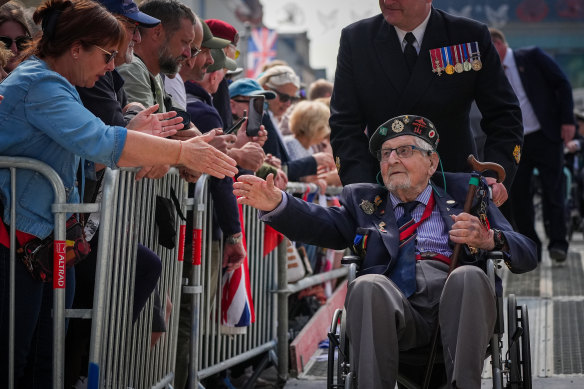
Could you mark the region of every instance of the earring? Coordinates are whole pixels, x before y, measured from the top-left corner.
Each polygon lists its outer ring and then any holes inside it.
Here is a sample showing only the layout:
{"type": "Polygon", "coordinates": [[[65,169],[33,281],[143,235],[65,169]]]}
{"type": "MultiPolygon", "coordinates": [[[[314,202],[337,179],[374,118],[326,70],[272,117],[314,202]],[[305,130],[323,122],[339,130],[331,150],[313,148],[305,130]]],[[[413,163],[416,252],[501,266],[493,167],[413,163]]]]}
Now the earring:
{"type": "Polygon", "coordinates": [[[78,59],[78,55],[76,54],[73,55],[74,59],[78,59]]]}

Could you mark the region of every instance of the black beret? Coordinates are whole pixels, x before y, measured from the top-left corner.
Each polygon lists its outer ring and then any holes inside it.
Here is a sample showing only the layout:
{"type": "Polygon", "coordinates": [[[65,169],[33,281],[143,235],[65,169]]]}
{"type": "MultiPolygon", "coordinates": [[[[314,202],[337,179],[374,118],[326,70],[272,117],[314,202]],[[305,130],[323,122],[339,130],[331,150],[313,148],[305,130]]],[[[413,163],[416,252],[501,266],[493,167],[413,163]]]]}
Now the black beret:
{"type": "Polygon", "coordinates": [[[414,115],[402,115],[390,119],[378,127],[370,139],[369,146],[370,151],[376,159],[377,154],[384,142],[388,140],[399,136],[408,135],[419,137],[431,145],[435,151],[439,142],[439,135],[433,123],[425,117],[414,115]]]}

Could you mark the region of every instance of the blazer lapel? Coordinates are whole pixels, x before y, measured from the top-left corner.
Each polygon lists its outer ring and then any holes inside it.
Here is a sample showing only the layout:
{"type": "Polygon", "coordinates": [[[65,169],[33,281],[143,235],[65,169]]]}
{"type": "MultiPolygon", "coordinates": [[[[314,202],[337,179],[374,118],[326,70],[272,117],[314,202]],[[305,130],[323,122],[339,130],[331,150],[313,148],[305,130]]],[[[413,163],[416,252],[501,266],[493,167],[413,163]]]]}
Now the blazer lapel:
{"type": "Polygon", "coordinates": [[[408,73],[407,67],[399,41],[394,27],[383,21],[380,26],[379,30],[374,42],[375,50],[378,56],[379,62],[383,70],[393,86],[399,93],[403,92],[407,84],[407,78],[402,76],[408,73]]]}
{"type": "Polygon", "coordinates": [[[522,85],[527,96],[532,96],[531,92],[531,83],[529,83],[527,79],[526,68],[525,56],[514,51],[513,50],[513,54],[516,66],[522,85]]]}
{"type": "MultiPolygon", "coordinates": [[[[398,105],[397,112],[410,112],[412,109],[425,94],[426,91],[430,89],[430,86],[438,76],[432,72],[432,65],[430,57],[430,49],[439,48],[445,46],[445,42],[449,42],[449,38],[446,27],[441,16],[432,7],[431,15],[426,28],[418,57],[412,75],[409,79],[398,105]]],[[[407,74],[407,70],[405,72],[400,74],[407,74]]]]}

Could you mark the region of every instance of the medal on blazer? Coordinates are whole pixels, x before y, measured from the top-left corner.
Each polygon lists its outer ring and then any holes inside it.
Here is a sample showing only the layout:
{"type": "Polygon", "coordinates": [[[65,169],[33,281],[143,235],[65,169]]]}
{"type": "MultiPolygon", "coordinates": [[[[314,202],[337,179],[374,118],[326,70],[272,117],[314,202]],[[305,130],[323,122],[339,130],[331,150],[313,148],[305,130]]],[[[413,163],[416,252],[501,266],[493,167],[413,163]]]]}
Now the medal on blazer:
{"type": "Polygon", "coordinates": [[[443,59],[439,48],[435,49],[431,49],[430,52],[431,63],[433,68],[432,72],[437,73],[440,77],[444,70],[443,59]]]}
{"type": "Polygon", "coordinates": [[[463,49],[464,59],[463,65],[464,71],[468,71],[472,70],[472,66],[470,62],[470,58],[469,54],[470,50],[470,44],[468,43],[466,43],[461,45],[463,49]]]}
{"type": "Polygon", "coordinates": [[[459,58],[459,46],[457,45],[453,46],[451,46],[451,48],[454,53],[455,62],[454,69],[457,73],[461,73],[464,71],[461,59],[458,59],[462,57],[460,56],[459,58]]]}
{"type": "Polygon", "coordinates": [[[366,200],[361,200],[363,201],[359,205],[363,212],[368,215],[372,215],[373,214],[375,210],[375,206],[370,202],[366,200]]]}
{"type": "Polygon", "coordinates": [[[471,54],[472,62],[471,60],[472,69],[476,71],[480,71],[482,67],[482,63],[480,59],[480,52],[478,46],[478,42],[475,41],[470,43],[471,47],[471,54]]]}
{"type": "Polygon", "coordinates": [[[455,74],[454,73],[454,67],[451,63],[451,58],[449,55],[449,48],[447,47],[442,47],[441,49],[446,66],[445,67],[445,72],[449,75],[455,74]]]}

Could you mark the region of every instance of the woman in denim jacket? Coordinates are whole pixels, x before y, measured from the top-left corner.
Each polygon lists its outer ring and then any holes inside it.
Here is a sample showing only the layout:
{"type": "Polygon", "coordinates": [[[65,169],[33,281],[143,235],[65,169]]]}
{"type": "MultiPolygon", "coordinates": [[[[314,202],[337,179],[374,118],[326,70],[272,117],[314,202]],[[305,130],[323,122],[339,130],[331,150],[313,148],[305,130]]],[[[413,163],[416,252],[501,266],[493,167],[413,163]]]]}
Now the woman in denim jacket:
{"type": "MultiPolygon", "coordinates": [[[[0,95],[5,96],[0,105],[0,155],[27,157],[45,162],[59,174],[65,186],[68,203],[79,203],[79,195],[75,181],[80,158],[103,164],[111,168],[134,166],[179,165],[188,170],[206,173],[219,178],[236,174],[235,161],[207,144],[215,135],[214,131],[187,141],[164,139],[182,128],[181,118],[173,118],[175,113],[154,114],[158,106],[146,109],[128,124],[127,128],[106,125],[83,107],[75,86],[93,87],[98,78],[114,68],[114,58],[125,34],[121,23],[98,3],[88,0],[48,0],[36,10],[33,17],[35,23],[41,23],[43,32],[33,43],[28,52],[29,58],[18,66],[0,85],[0,95]]],[[[50,387],[52,370],[51,289],[39,281],[33,279],[21,262],[16,262],[16,295],[15,382],[22,387],[50,387]],[[32,369],[24,378],[27,361],[32,369]]],[[[39,175],[27,170],[18,170],[16,193],[16,229],[20,244],[35,237],[43,239],[53,231],[53,216],[51,210],[54,195],[50,183],[39,175]]],[[[8,374],[8,301],[9,247],[0,234],[0,387],[6,387],[8,374]]],[[[10,222],[10,172],[4,168],[0,172],[0,199],[5,211],[0,217],[6,222],[10,222]]],[[[71,303],[74,290],[72,283],[67,282],[67,307],[71,303]]],[[[72,267],[67,273],[67,280],[74,280],[72,267]]]]}

